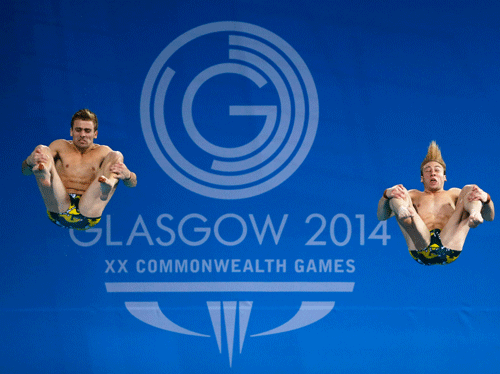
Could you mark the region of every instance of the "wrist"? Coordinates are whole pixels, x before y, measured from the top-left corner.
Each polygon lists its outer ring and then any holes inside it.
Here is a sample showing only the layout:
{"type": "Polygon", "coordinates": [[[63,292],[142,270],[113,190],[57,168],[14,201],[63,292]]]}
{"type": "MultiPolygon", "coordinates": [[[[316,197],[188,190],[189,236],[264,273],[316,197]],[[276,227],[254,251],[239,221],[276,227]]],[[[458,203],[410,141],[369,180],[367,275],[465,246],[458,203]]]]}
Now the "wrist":
{"type": "Polygon", "coordinates": [[[392,197],[388,197],[387,194],[387,190],[388,189],[384,190],[383,196],[386,200],[390,200],[391,198],[392,197]]]}
{"type": "Polygon", "coordinates": [[[484,205],[490,204],[489,203],[491,200],[491,198],[489,194],[487,192],[487,198],[485,202],[483,202],[483,206],[484,205]]]}
{"type": "Polygon", "coordinates": [[[30,156],[25,159],[25,163],[28,167],[32,168],[36,165],[35,164],[34,162],[30,162],[30,157],[32,156],[30,156]]]}
{"type": "Polygon", "coordinates": [[[32,163],[28,160],[30,159],[28,157],[24,162],[27,168],[28,167],[30,170],[33,169],[34,166],[36,166],[36,163],[32,163]]]}

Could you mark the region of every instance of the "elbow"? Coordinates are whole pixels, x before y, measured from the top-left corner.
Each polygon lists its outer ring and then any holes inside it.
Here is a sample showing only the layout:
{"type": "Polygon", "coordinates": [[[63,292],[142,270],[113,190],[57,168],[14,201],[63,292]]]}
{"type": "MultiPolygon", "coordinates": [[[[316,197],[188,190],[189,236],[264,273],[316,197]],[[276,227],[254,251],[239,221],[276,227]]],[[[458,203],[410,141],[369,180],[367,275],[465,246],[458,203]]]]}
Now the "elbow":
{"type": "Polygon", "coordinates": [[[382,202],[382,199],[379,203],[377,211],[377,219],[380,221],[384,221],[391,217],[391,211],[385,204],[385,202],[382,202]]]}
{"type": "Polygon", "coordinates": [[[482,217],[483,215],[484,220],[489,221],[493,221],[495,216],[495,210],[492,203],[485,205],[481,211],[482,217]]]}
{"type": "Polygon", "coordinates": [[[26,176],[32,175],[33,173],[30,167],[26,165],[23,162],[22,169],[22,174],[26,176]]]}
{"type": "Polygon", "coordinates": [[[135,180],[132,180],[128,181],[124,181],[125,186],[131,188],[133,188],[137,186],[137,181],[135,180]]]}
{"type": "Polygon", "coordinates": [[[387,215],[383,214],[384,213],[377,212],[377,219],[380,221],[384,221],[388,219],[387,215]]]}
{"type": "Polygon", "coordinates": [[[493,211],[485,213],[483,212],[481,213],[484,220],[487,221],[493,221],[495,216],[495,212],[493,211]]]}

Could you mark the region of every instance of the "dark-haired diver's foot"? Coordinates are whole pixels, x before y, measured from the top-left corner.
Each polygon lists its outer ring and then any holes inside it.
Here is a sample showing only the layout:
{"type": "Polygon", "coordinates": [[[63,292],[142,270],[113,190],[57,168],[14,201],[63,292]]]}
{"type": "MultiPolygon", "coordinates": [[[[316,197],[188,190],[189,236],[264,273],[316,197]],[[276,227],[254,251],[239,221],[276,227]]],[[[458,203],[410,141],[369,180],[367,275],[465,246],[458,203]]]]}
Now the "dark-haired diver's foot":
{"type": "Polygon", "coordinates": [[[37,179],[38,180],[39,180],[42,185],[46,187],[50,187],[51,185],[51,180],[49,171],[47,169],[43,163],[37,163],[32,169],[32,171],[37,179]]]}
{"type": "Polygon", "coordinates": [[[100,197],[101,200],[104,201],[108,199],[109,194],[116,183],[103,176],[102,176],[97,179],[100,183],[101,196],[100,197]]]}

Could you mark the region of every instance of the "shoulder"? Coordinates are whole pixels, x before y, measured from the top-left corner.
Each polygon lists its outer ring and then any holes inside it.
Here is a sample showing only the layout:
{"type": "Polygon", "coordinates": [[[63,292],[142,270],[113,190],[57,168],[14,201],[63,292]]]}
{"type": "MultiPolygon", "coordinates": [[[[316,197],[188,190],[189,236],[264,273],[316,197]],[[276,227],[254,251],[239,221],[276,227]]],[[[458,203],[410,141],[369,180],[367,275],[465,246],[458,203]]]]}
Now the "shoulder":
{"type": "Polygon", "coordinates": [[[109,153],[113,151],[109,146],[96,144],[94,143],[95,148],[94,149],[95,151],[101,155],[105,156],[109,153]]]}
{"type": "Polygon", "coordinates": [[[451,188],[445,192],[449,195],[454,198],[458,198],[459,194],[460,196],[461,189],[459,188],[451,188]]]}
{"type": "Polygon", "coordinates": [[[96,144],[94,142],[94,146],[92,150],[89,154],[89,157],[99,162],[102,162],[105,158],[112,150],[109,146],[96,144]]]}
{"type": "Polygon", "coordinates": [[[59,139],[55,140],[51,143],[50,143],[49,147],[52,149],[53,148],[59,148],[66,147],[71,143],[67,140],[63,139],[59,139]]]}
{"type": "Polygon", "coordinates": [[[63,139],[56,139],[58,140],[54,140],[49,146],[50,150],[55,154],[63,152],[68,149],[69,149],[71,143],[67,140],[63,139]]]}
{"type": "Polygon", "coordinates": [[[408,192],[412,200],[413,200],[420,197],[421,196],[423,192],[416,189],[411,189],[413,190],[409,190],[408,192]]]}

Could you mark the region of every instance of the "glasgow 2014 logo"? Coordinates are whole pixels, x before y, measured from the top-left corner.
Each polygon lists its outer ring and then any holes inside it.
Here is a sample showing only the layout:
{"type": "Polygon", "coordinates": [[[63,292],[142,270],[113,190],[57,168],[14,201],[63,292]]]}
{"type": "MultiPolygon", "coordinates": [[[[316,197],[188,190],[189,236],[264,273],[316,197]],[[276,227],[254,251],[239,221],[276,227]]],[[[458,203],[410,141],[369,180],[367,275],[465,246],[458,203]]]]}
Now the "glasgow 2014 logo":
{"type": "Polygon", "coordinates": [[[148,148],[159,165],[174,181],[197,194],[218,199],[241,199],[256,196],[275,188],[292,175],[303,162],[311,148],[316,134],[319,114],[318,98],[315,83],[304,61],[288,43],[275,34],[259,26],[240,22],[216,22],[197,27],[179,36],[166,47],[155,60],[146,77],[141,96],[141,120],[143,132],[148,148]]]}
{"type": "MultiPolygon", "coordinates": [[[[160,167],[177,183],[190,191],[210,198],[234,200],[255,197],[280,185],[298,169],[308,155],[316,135],[319,116],[318,98],[315,83],[304,61],[288,43],[275,34],[259,26],[240,22],[217,22],[199,26],[177,37],[160,53],[150,68],[143,86],[140,106],[142,130],[149,150],[160,167]]],[[[247,336],[254,337],[273,335],[302,328],[318,321],[330,313],[336,304],[330,299],[332,293],[353,292],[354,282],[233,282],[206,281],[202,282],[106,282],[107,293],[123,293],[127,295],[152,295],[178,293],[211,295],[206,304],[219,350],[222,354],[224,329],[226,336],[230,367],[232,363],[234,345],[239,344],[240,354],[247,336]],[[248,323],[253,312],[253,302],[246,298],[256,294],[327,294],[328,301],[301,301],[296,314],[286,322],[270,329],[247,332],[248,323]],[[243,301],[217,300],[224,293],[245,295],[243,301]]],[[[161,310],[158,301],[126,301],[125,306],[132,315],[146,324],[171,332],[201,337],[211,336],[177,325],[161,310]]],[[[200,265],[212,269],[212,260],[200,262],[195,259],[189,263],[192,272],[198,273],[200,265]]],[[[246,260],[244,267],[261,270],[259,260],[246,260]]],[[[221,219],[238,219],[246,234],[246,224],[238,215],[226,214],[221,219]]],[[[136,261],[136,272],[146,273],[146,260],[136,261]]],[[[286,217],[277,235],[271,222],[265,221],[264,233],[269,224],[275,238],[280,236],[286,217]]],[[[285,259],[276,261],[277,272],[285,271],[286,263],[285,259]]],[[[326,270],[341,264],[328,259],[322,266],[326,270]]],[[[160,264],[166,272],[173,269],[173,259],[160,264]]],[[[347,272],[354,273],[354,260],[346,260],[347,272]]],[[[150,273],[156,273],[156,260],[147,262],[150,273]]],[[[114,261],[106,260],[108,267],[105,273],[114,273],[114,261]]],[[[126,273],[127,260],[119,260],[120,272],[126,273]]],[[[231,266],[239,273],[239,260],[231,259],[231,266]]],[[[300,273],[301,260],[295,260],[295,270],[300,273]]],[[[223,267],[222,260],[214,260],[216,266],[223,267]]],[[[203,218],[197,214],[188,218],[203,218]]],[[[183,268],[189,269],[185,259],[183,268]]],[[[223,241],[224,245],[236,245],[223,241]]],[[[269,268],[274,260],[269,260],[269,268]]]]}

